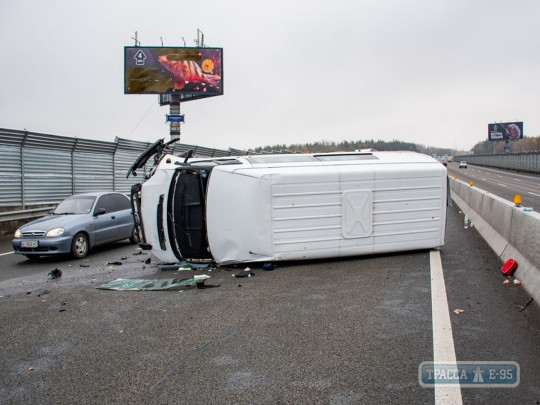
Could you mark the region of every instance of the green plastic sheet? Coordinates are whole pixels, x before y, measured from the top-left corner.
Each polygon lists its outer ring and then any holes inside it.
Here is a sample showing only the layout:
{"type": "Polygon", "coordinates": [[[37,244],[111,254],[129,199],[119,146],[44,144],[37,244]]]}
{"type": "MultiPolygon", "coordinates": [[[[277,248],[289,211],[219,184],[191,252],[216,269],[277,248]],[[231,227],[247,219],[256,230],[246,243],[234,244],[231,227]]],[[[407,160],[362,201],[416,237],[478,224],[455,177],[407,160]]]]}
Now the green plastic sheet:
{"type": "Polygon", "coordinates": [[[180,290],[186,287],[190,287],[207,279],[210,276],[204,275],[197,275],[192,278],[178,278],[156,279],[151,280],[149,279],[126,279],[120,278],[108,283],[102,285],[97,289],[103,289],[125,291],[150,291],[173,290],[180,290]]]}

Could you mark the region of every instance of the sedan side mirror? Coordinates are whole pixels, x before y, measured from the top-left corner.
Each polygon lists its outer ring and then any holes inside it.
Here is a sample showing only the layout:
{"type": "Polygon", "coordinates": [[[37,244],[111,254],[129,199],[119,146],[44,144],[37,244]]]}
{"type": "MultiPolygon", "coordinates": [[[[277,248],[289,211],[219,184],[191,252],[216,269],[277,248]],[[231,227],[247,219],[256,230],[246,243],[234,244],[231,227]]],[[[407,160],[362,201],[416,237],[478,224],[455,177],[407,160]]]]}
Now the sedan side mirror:
{"type": "Polygon", "coordinates": [[[95,210],[94,215],[94,216],[98,216],[106,213],[106,209],[104,208],[99,208],[95,210]]]}

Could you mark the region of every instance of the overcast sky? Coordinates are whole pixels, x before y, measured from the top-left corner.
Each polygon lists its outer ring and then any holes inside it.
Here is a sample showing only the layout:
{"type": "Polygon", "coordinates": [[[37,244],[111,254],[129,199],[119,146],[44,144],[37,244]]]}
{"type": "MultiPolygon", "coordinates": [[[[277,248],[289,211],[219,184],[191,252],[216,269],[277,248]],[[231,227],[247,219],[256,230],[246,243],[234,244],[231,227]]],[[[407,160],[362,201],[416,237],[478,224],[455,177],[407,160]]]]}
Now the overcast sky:
{"type": "Polygon", "coordinates": [[[135,0],[1,0],[0,5],[0,127],[113,142],[115,137],[151,142],[161,138],[170,139],[169,126],[164,122],[169,107],[159,107],[157,95],[124,95],[124,46],[133,46],[136,30],[141,46],[194,46],[198,27],[204,34],[204,45],[223,48],[224,95],[180,104],[186,121],[181,130],[181,142],[215,148],[247,149],[267,145],[350,140],[398,140],[430,146],[467,150],[487,138],[487,123],[524,121],[524,136],[540,136],[539,96],[540,92],[540,0],[207,0],[203,1],[135,0]]]}

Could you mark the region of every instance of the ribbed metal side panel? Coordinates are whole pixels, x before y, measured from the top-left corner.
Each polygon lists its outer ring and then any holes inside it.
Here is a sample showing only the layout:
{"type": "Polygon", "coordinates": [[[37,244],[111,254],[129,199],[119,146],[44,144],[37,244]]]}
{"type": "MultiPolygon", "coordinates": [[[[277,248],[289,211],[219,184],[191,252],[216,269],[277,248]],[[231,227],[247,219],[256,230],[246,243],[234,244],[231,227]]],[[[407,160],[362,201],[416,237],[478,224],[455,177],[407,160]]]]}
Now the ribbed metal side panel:
{"type": "MultiPolygon", "coordinates": [[[[215,150],[214,153],[214,157],[224,157],[235,156],[234,154],[229,151],[225,151],[215,150]]],[[[245,152],[241,155],[246,155],[247,153],[245,152]]]]}
{"type": "Polygon", "coordinates": [[[182,155],[182,154],[191,150],[195,151],[197,148],[197,146],[193,145],[176,143],[174,144],[173,145],[172,154],[177,156],[182,155]]]}
{"type": "Polygon", "coordinates": [[[215,149],[207,148],[198,146],[195,152],[195,154],[196,156],[201,157],[215,157],[215,149]]]}
{"type": "Polygon", "coordinates": [[[0,128],[0,145],[5,146],[3,145],[10,146],[16,146],[21,147],[24,141],[25,131],[21,131],[9,130],[0,128]]]}
{"type": "Polygon", "coordinates": [[[74,146],[74,152],[86,152],[100,154],[106,154],[113,155],[117,147],[116,143],[107,142],[77,138],[76,142],[74,146]]]}
{"type": "Polygon", "coordinates": [[[312,254],[323,249],[362,252],[391,251],[393,247],[420,248],[437,245],[441,239],[444,202],[441,176],[436,173],[399,167],[393,171],[371,173],[364,171],[335,173],[329,167],[317,176],[309,174],[299,175],[288,175],[281,172],[280,182],[272,186],[272,217],[273,225],[272,236],[274,252],[280,255],[290,252],[304,252],[312,254]]]}
{"type": "MultiPolygon", "coordinates": [[[[123,150],[118,149],[114,157],[114,167],[115,191],[117,191],[126,194],[130,193],[132,184],[141,183],[144,181],[143,175],[144,171],[139,169],[137,178],[132,175],[126,179],[126,175],[129,169],[142,152],[145,149],[137,151],[123,150]]],[[[151,158],[147,165],[147,166],[151,165],[153,162],[151,158]]]]}
{"type": "Polygon", "coordinates": [[[535,151],[531,152],[482,155],[473,155],[455,156],[454,161],[464,160],[471,164],[475,164],[483,166],[494,167],[505,169],[530,172],[535,173],[540,173],[540,151],[535,151]]]}
{"type": "MultiPolygon", "coordinates": [[[[113,190],[129,194],[132,185],[144,181],[144,171],[139,169],[139,176],[126,178],[127,171],[143,151],[154,142],[142,142],[129,139],[115,138],[114,142],[108,142],[9,129],[0,128],[0,207],[26,207],[39,204],[54,204],[75,193],[102,190],[113,190]]],[[[192,150],[201,157],[222,156],[230,156],[229,151],[198,147],[199,146],[176,143],[171,145],[175,155],[192,150]]],[[[150,169],[153,162],[152,158],[146,166],[146,172],[150,169]]]]}
{"type": "Polygon", "coordinates": [[[138,152],[138,155],[143,152],[146,148],[152,144],[153,143],[147,142],[143,142],[135,141],[127,139],[119,138],[117,137],[115,141],[119,150],[134,151],[138,152]]]}
{"type": "Polygon", "coordinates": [[[250,154],[256,154],[252,152],[241,151],[243,150],[233,149],[232,148],[227,151],[227,155],[225,156],[242,156],[250,154]]]}
{"type": "Polygon", "coordinates": [[[113,191],[114,187],[113,164],[113,154],[108,154],[74,152],[73,156],[74,160],[73,170],[75,179],[75,194],[94,191],[113,191]]]}
{"type": "Polygon", "coordinates": [[[72,164],[71,153],[67,151],[48,149],[24,148],[23,155],[24,189],[25,205],[38,204],[58,203],[64,198],[73,194],[72,183],[72,164]]]}
{"type": "Polygon", "coordinates": [[[72,138],[54,135],[47,134],[43,134],[31,132],[27,132],[24,140],[23,147],[44,149],[65,150],[72,151],[77,138],[72,138]]]}
{"type": "Polygon", "coordinates": [[[20,147],[6,146],[3,145],[0,149],[0,206],[7,207],[17,207],[22,206],[22,194],[21,171],[20,147]]]}

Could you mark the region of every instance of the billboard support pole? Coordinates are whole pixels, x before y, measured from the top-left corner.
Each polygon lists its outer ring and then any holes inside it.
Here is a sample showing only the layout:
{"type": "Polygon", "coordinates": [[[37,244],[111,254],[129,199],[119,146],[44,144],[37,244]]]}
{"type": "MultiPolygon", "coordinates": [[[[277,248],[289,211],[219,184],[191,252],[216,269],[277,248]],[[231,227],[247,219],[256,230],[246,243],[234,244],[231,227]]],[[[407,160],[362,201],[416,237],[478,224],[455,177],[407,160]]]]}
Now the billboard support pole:
{"type": "MultiPolygon", "coordinates": [[[[176,94],[172,94],[170,100],[170,116],[175,115],[180,116],[180,95],[176,94]]],[[[174,122],[170,121],[170,134],[171,140],[175,139],[180,140],[181,131],[180,122],[174,122]]]]}

